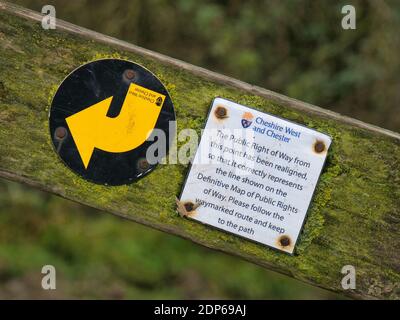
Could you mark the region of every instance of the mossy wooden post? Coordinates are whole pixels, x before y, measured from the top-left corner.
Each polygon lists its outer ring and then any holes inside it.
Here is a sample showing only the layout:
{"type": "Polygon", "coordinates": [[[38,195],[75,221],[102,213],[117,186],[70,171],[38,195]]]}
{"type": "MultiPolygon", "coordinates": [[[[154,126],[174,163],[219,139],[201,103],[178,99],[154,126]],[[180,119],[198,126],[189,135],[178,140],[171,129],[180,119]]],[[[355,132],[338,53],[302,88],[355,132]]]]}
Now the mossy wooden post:
{"type": "Polygon", "coordinates": [[[44,30],[41,26],[41,15],[0,1],[0,177],[17,181],[161,230],[184,237],[202,245],[238,256],[265,267],[317,286],[358,298],[400,298],[400,135],[337,114],[188,64],[58,20],[57,30],[44,30]],[[294,256],[274,251],[266,247],[179,217],[176,211],[175,198],[180,192],[188,167],[183,165],[161,165],[147,177],[129,186],[109,187],[92,184],[81,179],[63,165],[52,148],[48,127],[48,115],[49,103],[56,88],[68,73],[83,63],[103,57],[121,57],[137,62],[154,72],[167,86],[175,105],[179,129],[186,128],[201,130],[212,98],[219,96],[283,117],[333,136],[333,143],[294,256]],[[356,290],[342,290],[342,268],[347,264],[356,268],[356,290]]]}

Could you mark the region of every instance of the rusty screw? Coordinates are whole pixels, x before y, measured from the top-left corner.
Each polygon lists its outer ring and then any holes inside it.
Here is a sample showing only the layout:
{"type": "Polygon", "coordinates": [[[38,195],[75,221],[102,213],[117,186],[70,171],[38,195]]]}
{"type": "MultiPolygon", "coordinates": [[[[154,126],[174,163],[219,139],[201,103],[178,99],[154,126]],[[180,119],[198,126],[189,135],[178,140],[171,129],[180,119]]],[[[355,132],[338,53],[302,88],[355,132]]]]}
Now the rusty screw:
{"type": "Polygon", "coordinates": [[[138,169],[143,172],[147,170],[150,166],[150,165],[146,159],[144,158],[138,160],[138,169]]]}
{"type": "Polygon", "coordinates": [[[282,236],[279,240],[280,243],[282,247],[286,247],[290,245],[291,241],[289,237],[287,236],[282,236]]]}
{"type": "Polygon", "coordinates": [[[133,80],[135,78],[136,74],[134,70],[128,69],[124,71],[124,77],[129,80],[133,80]]]}
{"type": "Polygon", "coordinates": [[[227,110],[226,108],[222,106],[218,106],[215,111],[215,113],[214,111],[216,117],[220,119],[226,118],[227,116],[227,110]]]}
{"type": "Polygon", "coordinates": [[[58,127],[58,129],[57,127],[54,133],[55,138],[59,140],[62,140],[66,138],[68,133],[66,129],[67,128],[62,127],[58,127]]]}
{"type": "Polygon", "coordinates": [[[186,202],[184,205],[186,211],[188,212],[192,212],[194,209],[195,205],[191,202],[186,202]]]}
{"type": "Polygon", "coordinates": [[[322,153],[325,149],[325,143],[322,141],[318,140],[314,145],[314,149],[316,153],[322,153]]]}

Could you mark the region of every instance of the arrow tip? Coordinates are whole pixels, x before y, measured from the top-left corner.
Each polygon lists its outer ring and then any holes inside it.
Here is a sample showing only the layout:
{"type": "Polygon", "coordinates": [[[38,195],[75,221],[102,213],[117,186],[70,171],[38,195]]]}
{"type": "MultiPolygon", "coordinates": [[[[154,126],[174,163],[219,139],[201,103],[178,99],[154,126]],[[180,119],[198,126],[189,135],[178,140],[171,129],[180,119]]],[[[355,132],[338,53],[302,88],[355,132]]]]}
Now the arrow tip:
{"type": "Polygon", "coordinates": [[[101,127],[102,119],[106,116],[113,97],[109,97],[75,114],[66,118],[66,121],[79,153],[85,169],[87,169],[95,147],[97,133],[104,129],[101,127]]]}

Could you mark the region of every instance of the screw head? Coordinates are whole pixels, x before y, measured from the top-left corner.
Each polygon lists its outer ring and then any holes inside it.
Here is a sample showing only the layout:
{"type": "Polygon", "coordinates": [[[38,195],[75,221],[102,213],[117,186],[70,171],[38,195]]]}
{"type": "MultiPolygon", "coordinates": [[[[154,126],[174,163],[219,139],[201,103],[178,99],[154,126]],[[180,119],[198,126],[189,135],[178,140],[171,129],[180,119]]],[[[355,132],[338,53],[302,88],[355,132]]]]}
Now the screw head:
{"type": "Polygon", "coordinates": [[[314,148],[315,152],[320,153],[322,153],[325,149],[325,143],[322,141],[316,141],[315,145],[314,143],[314,148]]]}
{"type": "Polygon", "coordinates": [[[287,236],[282,236],[279,241],[282,247],[286,247],[290,245],[291,242],[289,237],[287,236]]]}
{"type": "Polygon", "coordinates": [[[194,204],[191,202],[186,202],[184,205],[186,211],[189,212],[193,211],[194,209],[194,204]]]}
{"type": "Polygon", "coordinates": [[[67,135],[67,129],[63,127],[60,127],[56,128],[56,129],[54,133],[55,138],[59,140],[65,139],[67,135]]]}
{"type": "Polygon", "coordinates": [[[227,117],[227,110],[226,108],[222,106],[218,106],[215,110],[215,112],[214,113],[217,118],[222,119],[227,117]]]}
{"type": "Polygon", "coordinates": [[[150,166],[150,165],[146,159],[144,158],[142,158],[138,160],[137,166],[140,171],[146,171],[150,166]]]}
{"type": "Polygon", "coordinates": [[[134,79],[136,75],[135,71],[131,69],[128,69],[124,71],[124,77],[129,80],[130,80],[134,79]]]}

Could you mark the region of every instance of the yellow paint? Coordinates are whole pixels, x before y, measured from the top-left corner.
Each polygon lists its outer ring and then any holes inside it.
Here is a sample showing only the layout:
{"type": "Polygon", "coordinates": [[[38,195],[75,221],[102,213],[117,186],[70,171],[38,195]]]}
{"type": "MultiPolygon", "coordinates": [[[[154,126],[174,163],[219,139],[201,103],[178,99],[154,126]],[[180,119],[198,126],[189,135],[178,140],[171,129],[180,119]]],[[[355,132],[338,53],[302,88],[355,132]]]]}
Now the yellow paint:
{"type": "Polygon", "coordinates": [[[96,148],[108,152],[118,153],[132,150],[143,144],[149,136],[154,128],[164,102],[165,96],[135,84],[131,84],[122,106],[120,113],[117,117],[111,118],[106,116],[113,98],[112,96],[101,101],[67,118],[66,121],[70,130],[84,165],[87,169],[95,147],[96,148]],[[156,104],[158,98],[160,103],[156,104]]]}

